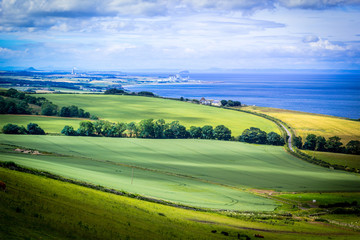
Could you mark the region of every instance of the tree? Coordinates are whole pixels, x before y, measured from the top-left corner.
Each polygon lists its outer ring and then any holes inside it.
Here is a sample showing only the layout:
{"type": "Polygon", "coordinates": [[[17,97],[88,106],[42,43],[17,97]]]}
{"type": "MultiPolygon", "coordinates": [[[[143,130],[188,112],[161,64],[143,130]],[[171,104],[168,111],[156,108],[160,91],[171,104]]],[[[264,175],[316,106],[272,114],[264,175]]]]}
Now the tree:
{"type": "Polygon", "coordinates": [[[76,136],[77,134],[77,133],[72,126],[70,126],[67,125],[62,129],[61,133],[67,136],[76,136]]]}
{"type": "Polygon", "coordinates": [[[107,136],[112,137],[122,137],[123,135],[123,133],[126,129],[126,124],[124,123],[119,123],[121,122],[114,124],[113,124],[108,133],[107,136]]]}
{"type": "Polygon", "coordinates": [[[325,138],[321,136],[317,136],[316,139],[316,145],[315,150],[320,151],[325,151],[326,140],[325,138]]]}
{"type": "Polygon", "coordinates": [[[27,103],[23,101],[19,101],[16,105],[18,115],[19,114],[29,114],[30,112],[30,111],[29,107],[27,103]]]}
{"type": "Polygon", "coordinates": [[[222,106],[226,106],[227,104],[227,100],[221,100],[221,102],[222,106]]]}
{"type": "Polygon", "coordinates": [[[229,140],[231,137],[231,130],[223,125],[219,125],[215,127],[214,132],[214,138],[220,140],[229,140]]]}
{"type": "Polygon", "coordinates": [[[16,98],[16,97],[18,93],[19,92],[15,89],[13,88],[11,88],[7,90],[5,94],[5,96],[9,97],[16,98]]]}
{"type": "Polygon", "coordinates": [[[272,145],[281,146],[285,144],[285,142],[282,136],[281,137],[278,133],[272,132],[271,132],[267,134],[267,144],[272,145]]]}
{"type": "Polygon", "coordinates": [[[232,100],[228,100],[227,105],[227,106],[232,107],[234,106],[234,102],[232,100]]]}
{"type": "Polygon", "coordinates": [[[360,154],[360,141],[356,140],[352,140],[348,142],[346,146],[346,152],[350,154],[360,154]]]}
{"type": "Polygon", "coordinates": [[[9,124],[4,125],[2,129],[3,133],[6,134],[25,134],[27,133],[25,128],[22,126],[17,126],[19,125],[9,123],[9,124]]]}
{"type": "Polygon", "coordinates": [[[78,117],[79,113],[79,110],[77,106],[73,105],[69,106],[70,117],[78,117]]]}
{"type": "Polygon", "coordinates": [[[138,126],[139,133],[139,137],[144,138],[154,138],[154,124],[153,119],[147,119],[145,120],[141,120],[138,126]]]}
{"type": "Polygon", "coordinates": [[[330,137],[326,142],[326,143],[325,147],[327,151],[334,152],[343,152],[344,148],[340,146],[342,146],[343,145],[341,141],[340,142],[341,138],[337,136],[332,136],[334,137],[330,137]]]}
{"type": "Polygon", "coordinates": [[[249,129],[245,129],[239,139],[242,142],[252,143],[261,144],[265,144],[267,140],[267,136],[266,132],[263,131],[258,128],[252,127],[249,129]]]}
{"type": "Polygon", "coordinates": [[[45,131],[41,128],[37,125],[39,124],[33,123],[29,123],[27,126],[27,130],[28,134],[35,135],[45,135],[45,131]]]}
{"type": "Polygon", "coordinates": [[[201,127],[199,127],[191,126],[189,132],[191,138],[197,139],[201,138],[202,134],[202,130],[201,127]]]}
{"type": "Polygon", "coordinates": [[[131,122],[129,123],[128,123],[126,127],[130,137],[137,137],[138,135],[138,130],[137,126],[135,122],[131,122]]]}
{"type": "Polygon", "coordinates": [[[88,121],[83,121],[79,123],[81,124],[80,125],[77,131],[77,133],[81,136],[91,136],[93,135],[95,130],[92,122],[88,121]]]}
{"type": "Polygon", "coordinates": [[[122,94],[120,95],[127,93],[122,89],[112,88],[107,90],[103,93],[105,94],[118,95],[122,94]]]}
{"type": "Polygon", "coordinates": [[[159,139],[160,139],[164,137],[165,125],[165,120],[163,119],[158,119],[160,120],[155,121],[154,126],[154,138],[159,139]]]}
{"type": "Polygon", "coordinates": [[[156,95],[154,93],[147,91],[141,91],[137,93],[138,96],[142,96],[153,97],[156,95]]]}
{"type": "Polygon", "coordinates": [[[309,134],[308,136],[307,134],[306,140],[303,146],[304,149],[309,150],[315,150],[316,146],[316,142],[317,136],[314,134],[309,134]]]}
{"type": "Polygon", "coordinates": [[[214,139],[214,132],[213,127],[209,125],[204,125],[206,126],[203,126],[201,130],[202,130],[202,137],[200,138],[205,139],[214,139]]]}
{"type": "Polygon", "coordinates": [[[293,140],[293,142],[294,146],[298,148],[299,149],[301,149],[303,146],[302,139],[299,135],[298,137],[295,136],[293,140]]]}
{"type": "Polygon", "coordinates": [[[184,97],[180,97],[180,101],[184,101],[184,97]]]}
{"type": "Polygon", "coordinates": [[[47,103],[42,104],[41,109],[41,113],[42,115],[53,116],[57,114],[57,107],[58,109],[57,105],[55,105],[49,102],[45,102],[47,103]]]}
{"type": "Polygon", "coordinates": [[[67,107],[62,107],[59,114],[61,117],[70,117],[70,109],[67,107]]]}
{"type": "Polygon", "coordinates": [[[185,126],[182,125],[178,122],[180,121],[172,121],[168,127],[168,130],[172,131],[172,136],[179,139],[186,138],[189,136],[188,132],[186,130],[185,126]]]}
{"type": "Polygon", "coordinates": [[[241,102],[239,101],[234,101],[234,106],[241,106],[241,102]]]}

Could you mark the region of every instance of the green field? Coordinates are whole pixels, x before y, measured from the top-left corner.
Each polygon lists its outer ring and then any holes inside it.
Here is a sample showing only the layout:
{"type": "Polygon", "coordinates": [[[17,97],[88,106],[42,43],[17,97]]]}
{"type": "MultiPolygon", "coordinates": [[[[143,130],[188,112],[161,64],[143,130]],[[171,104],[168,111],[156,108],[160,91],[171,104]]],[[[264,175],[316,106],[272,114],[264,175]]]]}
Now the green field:
{"type": "Polygon", "coordinates": [[[202,140],[163,140],[86,137],[11,135],[0,134],[0,143],[19,146],[28,149],[37,149],[41,151],[56,153],[51,155],[33,155],[14,152],[14,148],[6,149],[2,148],[1,161],[12,161],[25,166],[48,171],[59,175],[151,197],[163,199],[188,205],[210,208],[241,210],[272,210],[278,205],[271,200],[258,197],[245,191],[247,188],[272,189],[279,191],[360,191],[360,177],[356,175],[324,168],[307,163],[288,154],[280,147],[233,142],[202,140]],[[133,185],[131,181],[133,167],[134,171],[133,185]]]}
{"type": "Polygon", "coordinates": [[[359,201],[360,197],[360,192],[355,193],[353,192],[338,192],[336,193],[306,193],[286,194],[282,194],[278,196],[281,198],[288,199],[300,202],[305,202],[318,205],[324,205],[337,203],[342,202],[348,202],[350,203],[354,201],[359,201]],[[311,202],[316,199],[316,203],[311,202]]]}
{"type": "Polygon", "coordinates": [[[172,121],[177,120],[186,127],[210,125],[215,126],[222,124],[226,126],[232,130],[232,135],[236,136],[241,134],[246,128],[253,127],[257,127],[267,132],[273,131],[279,133],[280,131],[276,124],[266,119],[253,115],[235,111],[206,106],[178,101],[147,97],[133,96],[82,94],[44,94],[43,96],[59,106],[63,106],[76,105],[92,114],[104,119],[114,122],[129,122],[133,121],[137,122],[141,120],[150,118],[157,119],[164,119],[167,121],[172,121]]]}
{"type": "Polygon", "coordinates": [[[42,177],[0,168],[0,180],[7,182],[7,192],[0,191],[0,239],[144,239],[145,235],[147,239],[238,239],[238,234],[245,235],[254,240],[254,234],[261,234],[267,239],[322,239],[326,238],[337,239],[356,239],[360,237],[358,232],[340,228],[301,221],[290,221],[285,218],[267,223],[263,221],[248,221],[237,218],[231,218],[219,214],[186,210],[138,200],[98,191],[42,177]],[[229,236],[223,236],[222,231],[228,232],[229,236]],[[214,229],[217,233],[211,233],[214,229]]]}
{"type": "Polygon", "coordinates": [[[360,155],[355,155],[338,153],[311,151],[304,150],[302,151],[311,156],[315,156],[315,158],[322,160],[329,163],[334,164],[345,166],[352,168],[360,169],[360,155]]]}
{"type": "Polygon", "coordinates": [[[22,125],[25,127],[30,123],[37,123],[40,127],[44,129],[46,133],[56,133],[60,134],[61,131],[65,125],[70,125],[78,127],[78,126],[80,122],[81,121],[85,119],[66,118],[49,116],[27,115],[7,115],[2,114],[1,116],[0,114],[0,130],[5,125],[9,123],[20,125],[22,125]]]}

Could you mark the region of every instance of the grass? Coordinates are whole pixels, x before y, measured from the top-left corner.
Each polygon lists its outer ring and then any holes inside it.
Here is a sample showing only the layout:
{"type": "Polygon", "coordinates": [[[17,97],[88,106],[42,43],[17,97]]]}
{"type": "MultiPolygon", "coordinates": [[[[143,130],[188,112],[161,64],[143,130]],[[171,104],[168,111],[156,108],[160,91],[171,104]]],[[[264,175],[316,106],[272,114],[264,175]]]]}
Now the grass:
{"type": "Polygon", "coordinates": [[[337,239],[354,239],[359,238],[359,233],[351,230],[334,227],[330,225],[316,224],[300,221],[290,221],[286,219],[271,224],[255,221],[246,221],[214,213],[191,211],[147,202],[102,192],[46,178],[0,168],[0,180],[7,183],[7,192],[0,192],[0,239],[145,239],[238,239],[238,234],[250,236],[254,240],[254,234],[261,234],[267,239],[322,239],[326,238],[337,239]],[[229,236],[223,236],[222,231],[228,232],[229,236]],[[211,233],[214,229],[217,233],[211,233]]]}
{"type": "Polygon", "coordinates": [[[342,202],[347,202],[351,203],[354,201],[359,201],[360,197],[360,192],[354,193],[353,191],[352,193],[346,192],[336,192],[332,193],[304,193],[288,194],[284,194],[278,195],[278,197],[295,201],[300,202],[305,202],[313,204],[312,200],[316,200],[316,205],[324,205],[337,203],[342,202]]]}
{"type": "Polygon", "coordinates": [[[107,120],[115,122],[129,122],[133,121],[137,122],[141,120],[150,118],[157,119],[163,118],[167,121],[179,120],[185,127],[210,125],[215,126],[222,124],[231,129],[234,136],[240,135],[246,128],[253,127],[258,127],[267,132],[273,131],[279,133],[280,131],[276,124],[266,119],[246,113],[231,111],[224,109],[206,106],[183,102],[158,98],[134,96],[123,96],[87,94],[44,94],[43,96],[61,107],[75,104],[94,115],[107,120]]]}
{"type": "Polygon", "coordinates": [[[302,152],[304,152],[310,156],[315,156],[315,158],[334,164],[350,167],[351,168],[360,169],[360,155],[343,154],[339,153],[322,152],[316,151],[309,151],[305,150],[302,152]]]}
{"type": "Polygon", "coordinates": [[[66,118],[57,117],[49,116],[25,115],[5,115],[1,114],[0,117],[0,130],[5,125],[9,123],[20,125],[23,125],[26,129],[27,123],[28,125],[31,121],[33,123],[37,123],[40,127],[44,129],[46,133],[56,133],[60,134],[61,131],[65,125],[70,125],[78,127],[79,123],[84,119],[66,118]]]}
{"type": "Polygon", "coordinates": [[[356,121],[338,117],[295,111],[287,110],[265,107],[252,107],[246,107],[241,109],[257,112],[263,113],[274,117],[279,119],[287,123],[295,132],[297,136],[301,136],[304,141],[308,134],[313,134],[323,136],[327,138],[334,136],[339,136],[344,144],[344,145],[351,140],[360,140],[360,121],[356,121]]]}
{"type": "Polygon", "coordinates": [[[359,176],[343,172],[327,169],[307,163],[292,156],[285,152],[282,147],[246,144],[237,142],[198,140],[166,140],[78,137],[53,136],[6,135],[0,134],[0,141],[4,144],[16,145],[25,148],[55,153],[51,155],[34,155],[15,153],[14,148],[10,149],[2,148],[1,153],[1,161],[12,161],[25,166],[43,170],[67,177],[130,192],[181,203],[187,205],[218,209],[246,210],[259,211],[272,211],[278,204],[268,199],[261,198],[247,192],[248,188],[273,189],[280,191],[360,191],[360,185],[359,176]],[[132,174],[132,168],[134,168],[133,184],[131,184],[132,174]]]}

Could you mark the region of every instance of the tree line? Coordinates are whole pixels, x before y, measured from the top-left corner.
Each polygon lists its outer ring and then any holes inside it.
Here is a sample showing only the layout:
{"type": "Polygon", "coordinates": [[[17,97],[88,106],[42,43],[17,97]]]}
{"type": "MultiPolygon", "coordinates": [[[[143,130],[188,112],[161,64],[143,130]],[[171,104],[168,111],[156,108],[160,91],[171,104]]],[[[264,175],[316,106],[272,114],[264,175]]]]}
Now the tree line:
{"type": "Polygon", "coordinates": [[[88,121],[82,121],[77,129],[67,125],[62,129],[61,133],[68,136],[93,136],[116,137],[142,138],[163,139],[209,139],[230,141],[228,140],[260,144],[279,145],[284,145],[285,141],[280,135],[274,132],[267,133],[257,128],[252,128],[244,130],[243,134],[237,138],[233,137],[230,129],[223,125],[219,125],[214,128],[210,125],[206,125],[202,127],[192,126],[188,129],[177,121],[173,121],[168,123],[163,119],[153,120],[155,119],[145,119],[137,123],[133,122],[125,123],[120,122],[116,123],[104,120],[98,120],[94,122],[88,121]]]}
{"type": "Polygon", "coordinates": [[[72,126],[65,126],[61,132],[63,134],[70,136],[91,136],[120,137],[148,138],[159,139],[183,139],[187,138],[202,139],[230,140],[232,138],[230,129],[223,125],[219,125],[215,127],[208,125],[201,127],[191,126],[188,131],[185,126],[181,125],[178,121],[173,121],[167,124],[164,119],[160,119],[156,120],[152,119],[141,120],[138,124],[134,122],[126,123],[119,122],[115,123],[104,120],[98,120],[94,122],[88,121],[81,121],[79,127],[76,131],[72,126]]]}
{"type": "Polygon", "coordinates": [[[337,136],[329,137],[331,138],[326,139],[322,136],[318,136],[314,134],[309,134],[306,138],[304,143],[303,145],[302,139],[300,136],[296,137],[294,137],[294,146],[295,146],[300,149],[308,150],[321,151],[339,153],[356,154],[360,155],[360,141],[356,140],[352,140],[347,143],[345,147],[341,141],[341,138],[337,136]]]}
{"type": "MultiPolygon", "coordinates": [[[[6,91],[0,92],[3,97],[0,96],[0,114],[32,114],[33,112],[29,104],[37,105],[37,106],[41,107],[41,114],[48,116],[74,117],[85,118],[90,118],[91,116],[89,112],[86,112],[82,109],[74,105],[63,107],[58,111],[58,106],[54,104],[50,101],[43,97],[36,97],[28,95],[23,92],[18,91],[15,89],[11,88],[6,91]]],[[[93,118],[98,118],[94,116],[93,118]]]]}
{"type": "Polygon", "coordinates": [[[29,123],[26,128],[23,126],[18,126],[18,125],[9,123],[3,126],[2,130],[4,134],[21,134],[40,135],[45,135],[45,132],[38,124],[34,123],[29,123]]]}

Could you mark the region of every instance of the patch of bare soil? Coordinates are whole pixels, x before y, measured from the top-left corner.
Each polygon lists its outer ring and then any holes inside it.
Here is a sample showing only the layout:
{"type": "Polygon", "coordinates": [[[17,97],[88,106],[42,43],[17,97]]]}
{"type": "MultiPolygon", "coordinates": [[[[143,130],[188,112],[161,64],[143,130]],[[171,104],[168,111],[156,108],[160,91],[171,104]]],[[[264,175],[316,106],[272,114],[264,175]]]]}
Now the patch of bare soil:
{"type": "Polygon", "coordinates": [[[17,148],[13,151],[22,153],[27,154],[38,155],[42,155],[42,153],[40,153],[40,152],[36,150],[32,150],[24,149],[17,148]]]}

